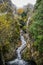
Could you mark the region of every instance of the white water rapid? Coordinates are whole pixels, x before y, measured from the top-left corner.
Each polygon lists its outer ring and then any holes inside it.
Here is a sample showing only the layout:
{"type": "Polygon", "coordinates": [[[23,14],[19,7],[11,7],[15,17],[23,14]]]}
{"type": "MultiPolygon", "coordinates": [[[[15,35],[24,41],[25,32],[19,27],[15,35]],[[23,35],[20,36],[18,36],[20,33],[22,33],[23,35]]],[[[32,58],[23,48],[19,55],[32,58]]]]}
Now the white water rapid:
{"type": "Polygon", "coordinates": [[[18,58],[21,59],[21,52],[26,46],[26,42],[23,36],[23,31],[21,29],[20,34],[20,36],[22,45],[17,49],[18,58]]]}
{"type": "Polygon", "coordinates": [[[23,35],[23,31],[21,29],[20,31],[20,37],[22,45],[16,50],[17,54],[17,59],[16,59],[12,61],[8,62],[8,64],[13,65],[26,65],[27,61],[26,63],[25,61],[21,59],[21,55],[22,49],[23,51],[26,46],[26,42],[23,35]]]}
{"type": "MultiPolygon", "coordinates": [[[[7,65],[36,65],[36,63],[32,61],[28,62],[23,60],[21,57],[21,52],[25,49],[27,41],[26,43],[25,39],[23,35],[23,31],[21,29],[20,31],[20,37],[21,43],[22,43],[20,47],[18,47],[17,51],[16,49],[17,57],[15,60],[7,62],[7,65]]],[[[27,23],[27,28],[29,23],[30,18],[29,16],[27,23]]],[[[29,40],[29,39],[28,38],[28,40],[29,40]]]]}

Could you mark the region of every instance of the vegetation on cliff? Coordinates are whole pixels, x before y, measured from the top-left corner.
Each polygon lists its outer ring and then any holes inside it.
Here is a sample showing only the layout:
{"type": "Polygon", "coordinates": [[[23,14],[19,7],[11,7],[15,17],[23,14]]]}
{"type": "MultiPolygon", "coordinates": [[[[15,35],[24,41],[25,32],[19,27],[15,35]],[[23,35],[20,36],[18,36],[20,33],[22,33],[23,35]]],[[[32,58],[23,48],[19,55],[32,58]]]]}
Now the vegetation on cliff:
{"type": "MultiPolygon", "coordinates": [[[[32,47],[33,50],[31,58],[32,56],[33,58],[37,63],[38,65],[42,65],[43,63],[43,56],[42,58],[43,54],[43,0],[37,0],[36,4],[35,5],[33,13],[31,18],[30,21],[28,28],[30,40],[32,41],[32,43],[28,43],[30,42],[27,43],[32,45],[30,49],[31,49],[32,47]]],[[[29,55],[30,52],[29,51],[28,45],[27,44],[27,49],[26,49],[24,54],[23,55],[24,59],[25,59],[29,60],[30,56],[29,55]]],[[[30,51],[31,51],[32,50],[30,50],[30,51]]],[[[31,54],[30,53],[30,55],[31,55],[31,54]]]]}
{"type": "Polygon", "coordinates": [[[1,64],[5,65],[5,61],[11,60],[14,56],[15,59],[16,53],[15,52],[17,48],[21,45],[20,36],[20,30],[21,28],[24,32],[24,35],[25,37],[27,42],[28,39],[27,46],[22,54],[22,58],[25,60],[31,60],[31,59],[36,61],[37,63],[37,65],[42,65],[43,63],[43,56],[42,58],[43,54],[43,0],[37,0],[37,1],[34,7],[34,11],[33,12],[33,7],[31,12],[31,9],[27,8],[26,9],[26,10],[21,8],[16,11],[16,12],[15,14],[11,6],[7,4],[9,3],[4,0],[5,2],[0,4],[0,61],[1,59],[0,63],[3,63],[1,64]],[[31,16],[30,23],[28,25],[28,29],[26,25],[27,23],[27,21],[29,16],[31,16]],[[2,13],[6,13],[7,14],[2,14],[2,13]],[[27,36],[25,36],[27,34],[29,35],[27,36]],[[31,14],[32,13],[32,16],[31,14]]]}

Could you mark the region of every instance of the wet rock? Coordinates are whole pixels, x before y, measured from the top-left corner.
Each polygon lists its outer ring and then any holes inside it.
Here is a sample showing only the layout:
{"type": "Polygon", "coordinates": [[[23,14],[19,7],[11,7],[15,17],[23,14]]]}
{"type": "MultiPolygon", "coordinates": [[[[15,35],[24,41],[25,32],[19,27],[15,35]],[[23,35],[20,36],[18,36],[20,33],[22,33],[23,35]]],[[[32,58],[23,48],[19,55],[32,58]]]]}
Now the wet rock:
{"type": "Polygon", "coordinates": [[[35,61],[31,60],[30,60],[27,65],[37,65],[35,61]]]}

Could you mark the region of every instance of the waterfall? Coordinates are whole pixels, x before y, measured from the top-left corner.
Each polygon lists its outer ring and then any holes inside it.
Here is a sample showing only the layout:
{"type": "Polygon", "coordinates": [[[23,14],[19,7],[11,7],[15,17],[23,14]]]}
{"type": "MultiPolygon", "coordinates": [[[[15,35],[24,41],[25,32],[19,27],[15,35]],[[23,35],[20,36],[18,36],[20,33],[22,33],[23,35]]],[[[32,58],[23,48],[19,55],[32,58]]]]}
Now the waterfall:
{"type": "Polygon", "coordinates": [[[23,51],[26,46],[26,42],[23,35],[23,31],[21,29],[20,31],[20,35],[21,43],[22,43],[20,47],[18,47],[17,51],[16,49],[17,55],[17,59],[14,60],[9,62],[8,64],[20,65],[24,65],[28,62],[25,62],[23,59],[22,61],[21,55],[22,49],[23,51]]]}
{"type": "MultiPolygon", "coordinates": [[[[11,64],[18,65],[27,65],[29,63],[25,61],[21,58],[21,52],[25,49],[26,45],[26,43],[25,39],[23,35],[23,30],[20,30],[20,37],[21,43],[22,43],[20,47],[18,47],[17,51],[16,49],[17,55],[17,59],[14,60],[9,62],[8,64],[13,65],[11,64]]],[[[28,25],[30,18],[29,16],[26,26],[28,26],[28,25]]]]}
{"type": "Polygon", "coordinates": [[[21,42],[22,44],[17,50],[18,59],[21,59],[21,54],[20,54],[22,50],[26,47],[26,42],[22,34],[23,34],[23,31],[21,29],[20,34],[21,42]]]}
{"type": "Polygon", "coordinates": [[[27,21],[26,27],[27,26],[28,28],[28,24],[30,23],[30,20],[31,16],[30,16],[27,21]]]}
{"type": "MultiPolygon", "coordinates": [[[[27,62],[22,59],[21,56],[21,52],[25,49],[26,45],[26,43],[25,39],[23,35],[23,31],[21,29],[20,31],[20,35],[21,43],[22,43],[20,47],[18,47],[17,51],[16,49],[17,54],[17,58],[15,60],[7,62],[7,65],[36,65],[36,63],[32,61],[27,62]]],[[[30,18],[29,16],[27,23],[29,23],[30,18]]]]}

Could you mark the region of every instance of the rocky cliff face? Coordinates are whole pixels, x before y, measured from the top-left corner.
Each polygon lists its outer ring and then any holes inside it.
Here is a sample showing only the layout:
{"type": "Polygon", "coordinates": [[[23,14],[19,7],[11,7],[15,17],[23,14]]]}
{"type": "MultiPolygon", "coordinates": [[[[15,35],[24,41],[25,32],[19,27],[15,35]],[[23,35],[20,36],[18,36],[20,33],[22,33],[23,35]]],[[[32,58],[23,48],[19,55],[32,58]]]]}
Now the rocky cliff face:
{"type": "MultiPolygon", "coordinates": [[[[16,12],[16,6],[11,2],[11,0],[0,0],[0,5],[3,6],[2,10],[4,8],[4,11],[6,9],[6,11],[11,11],[12,10],[14,13],[16,12]],[[6,3],[7,3],[7,6],[6,3]]],[[[0,8],[2,8],[0,7],[0,8]]],[[[4,12],[5,12],[5,11],[4,12]]]]}
{"type": "Polygon", "coordinates": [[[0,3],[7,2],[11,3],[11,0],[0,0],[0,3]]]}
{"type": "Polygon", "coordinates": [[[33,10],[34,6],[31,4],[26,4],[28,5],[24,6],[24,10],[26,11],[29,10],[27,11],[32,10],[33,10]]]}
{"type": "Polygon", "coordinates": [[[33,11],[34,7],[32,4],[27,4],[27,5],[23,7],[24,10],[27,14],[29,18],[29,15],[31,15],[33,11]]]}

